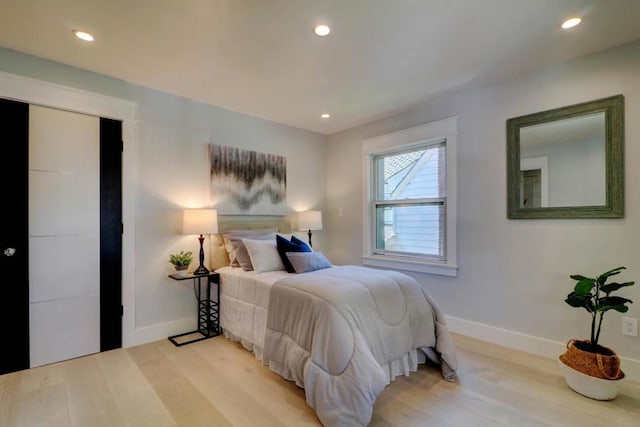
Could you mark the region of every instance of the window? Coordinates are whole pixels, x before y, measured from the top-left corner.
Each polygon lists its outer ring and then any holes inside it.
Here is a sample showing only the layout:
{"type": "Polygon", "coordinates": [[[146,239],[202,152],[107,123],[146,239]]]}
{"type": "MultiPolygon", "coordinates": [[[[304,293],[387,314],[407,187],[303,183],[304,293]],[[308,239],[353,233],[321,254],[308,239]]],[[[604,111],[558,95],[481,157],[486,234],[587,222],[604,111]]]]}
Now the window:
{"type": "Polygon", "coordinates": [[[407,151],[394,152],[373,156],[374,198],[372,205],[375,228],[375,238],[374,253],[398,255],[441,261],[445,259],[445,213],[446,209],[445,142],[433,144],[425,144],[407,151]]]}
{"type": "Polygon", "coordinates": [[[456,234],[455,197],[455,149],[456,119],[452,118],[363,141],[365,178],[367,182],[365,199],[363,236],[364,244],[363,264],[453,276],[457,275],[455,239],[456,234]]]}

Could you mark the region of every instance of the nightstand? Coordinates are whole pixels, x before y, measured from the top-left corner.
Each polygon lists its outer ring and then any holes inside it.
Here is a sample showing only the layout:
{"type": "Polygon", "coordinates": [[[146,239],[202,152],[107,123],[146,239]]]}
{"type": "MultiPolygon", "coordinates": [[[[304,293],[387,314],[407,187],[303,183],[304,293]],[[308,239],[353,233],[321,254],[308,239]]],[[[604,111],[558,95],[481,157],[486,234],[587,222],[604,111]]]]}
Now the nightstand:
{"type": "Polygon", "coordinates": [[[168,338],[174,345],[180,346],[214,337],[219,335],[221,331],[219,322],[220,300],[220,277],[218,273],[212,272],[211,273],[199,275],[190,274],[183,276],[176,274],[169,275],[170,278],[178,281],[189,280],[193,281],[194,292],[197,300],[197,329],[187,332],[172,336],[168,338]],[[212,290],[212,285],[215,285],[216,298],[214,302],[211,298],[212,290]],[[195,338],[180,340],[179,338],[188,336],[194,334],[195,338]]]}

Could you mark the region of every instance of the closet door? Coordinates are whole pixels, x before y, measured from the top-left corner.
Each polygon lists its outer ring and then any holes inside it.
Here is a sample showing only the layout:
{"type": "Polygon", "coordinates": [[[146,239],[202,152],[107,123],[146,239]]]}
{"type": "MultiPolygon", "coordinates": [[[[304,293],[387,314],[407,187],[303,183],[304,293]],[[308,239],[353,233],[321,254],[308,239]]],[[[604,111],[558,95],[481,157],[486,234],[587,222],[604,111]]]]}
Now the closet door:
{"type": "Polygon", "coordinates": [[[29,110],[29,271],[30,359],[32,367],[93,353],[100,352],[100,118],[49,108],[30,105],[29,110]]]}
{"type": "Polygon", "coordinates": [[[0,158],[0,178],[2,183],[3,215],[4,219],[0,226],[0,270],[2,274],[0,293],[0,329],[2,333],[2,351],[0,351],[0,374],[29,368],[29,313],[28,230],[27,170],[28,166],[28,104],[0,99],[0,143],[2,147],[0,158]]]}

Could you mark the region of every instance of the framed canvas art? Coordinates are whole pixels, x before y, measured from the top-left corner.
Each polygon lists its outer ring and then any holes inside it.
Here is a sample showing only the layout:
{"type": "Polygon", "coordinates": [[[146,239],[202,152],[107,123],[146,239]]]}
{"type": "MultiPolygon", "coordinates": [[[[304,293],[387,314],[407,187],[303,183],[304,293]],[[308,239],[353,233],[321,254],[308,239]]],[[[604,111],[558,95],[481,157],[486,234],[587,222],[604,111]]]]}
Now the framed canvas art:
{"type": "Polygon", "coordinates": [[[214,144],[209,144],[211,195],[220,214],[235,215],[284,215],[286,211],[286,157],[278,155],[258,152],[214,144]]]}

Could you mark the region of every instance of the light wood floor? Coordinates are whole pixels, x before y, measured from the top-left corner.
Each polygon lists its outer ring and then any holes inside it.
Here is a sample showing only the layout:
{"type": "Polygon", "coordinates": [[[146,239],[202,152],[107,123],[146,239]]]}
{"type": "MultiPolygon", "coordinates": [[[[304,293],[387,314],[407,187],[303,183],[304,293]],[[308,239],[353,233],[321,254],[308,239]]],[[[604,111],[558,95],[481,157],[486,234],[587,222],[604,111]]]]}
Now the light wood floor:
{"type": "MultiPolygon", "coordinates": [[[[0,376],[0,426],[74,426],[83,427],[154,426],[319,426],[315,413],[306,405],[303,390],[272,372],[236,343],[219,337],[177,348],[166,340],[89,356],[16,373],[0,376]]],[[[389,385],[376,401],[371,426],[582,426],[640,426],[640,384],[627,382],[616,401],[598,402],[578,395],[567,387],[554,360],[549,360],[506,349],[454,334],[459,356],[459,381],[453,384],[443,381],[438,369],[427,365],[409,377],[400,377],[389,385]]]]}

